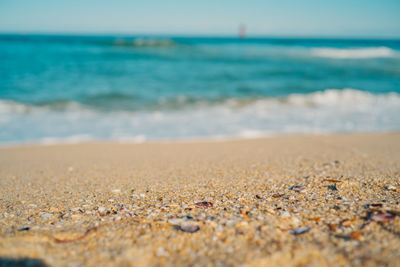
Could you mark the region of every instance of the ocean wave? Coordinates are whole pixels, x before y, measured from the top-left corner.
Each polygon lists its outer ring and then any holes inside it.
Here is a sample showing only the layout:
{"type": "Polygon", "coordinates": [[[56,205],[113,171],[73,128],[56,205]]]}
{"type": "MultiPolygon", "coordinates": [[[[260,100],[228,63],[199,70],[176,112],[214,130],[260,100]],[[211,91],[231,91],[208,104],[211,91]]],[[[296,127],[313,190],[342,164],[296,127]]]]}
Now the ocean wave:
{"type": "Polygon", "coordinates": [[[205,109],[214,107],[223,106],[233,109],[239,109],[256,104],[276,107],[281,105],[283,109],[286,106],[320,107],[345,106],[353,107],[377,104],[383,104],[387,103],[393,105],[398,104],[400,107],[400,94],[394,92],[377,94],[351,88],[337,89],[333,88],[306,94],[291,94],[285,97],[263,97],[241,98],[229,98],[205,99],[188,97],[181,95],[171,99],[161,98],[154,103],[131,106],[124,105],[123,101],[140,101],[135,96],[116,93],[110,94],[103,94],[96,96],[90,96],[86,98],[81,102],[62,100],[58,100],[35,103],[25,103],[8,100],[0,100],[0,114],[12,113],[17,114],[24,114],[36,111],[46,111],[65,112],[72,111],[111,112],[126,112],[131,113],[159,111],[166,112],[193,109],[205,109]]]}
{"type": "Polygon", "coordinates": [[[132,40],[133,39],[123,39],[119,38],[114,41],[114,46],[135,47],[168,47],[177,45],[178,44],[174,41],[168,38],[136,38],[132,40]]]}
{"type": "Polygon", "coordinates": [[[340,59],[359,59],[382,58],[388,58],[396,56],[396,51],[388,47],[369,47],[367,48],[349,48],[345,49],[337,48],[315,48],[311,49],[311,54],[314,56],[329,58],[340,59]]]}
{"type": "Polygon", "coordinates": [[[394,92],[383,94],[373,94],[369,92],[359,90],[350,88],[343,89],[327,89],[325,90],[303,95],[301,94],[293,94],[288,96],[286,100],[288,104],[303,106],[345,106],[354,107],[358,106],[371,105],[375,103],[383,103],[400,104],[400,94],[394,92]]]}
{"type": "Polygon", "coordinates": [[[65,105],[63,110],[56,109],[50,105],[40,106],[4,100],[0,100],[0,143],[4,144],[19,143],[41,143],[46,144],[75,143],[112,140],[113,141],[137,143],[156,140],[197,140],[201,139],[216,140],[235,138],[255,138],[286,134],[318,134],[352,132],[367,132],[400,131],[400,95],[396,93],[375,94],[355,89],[327,89],[327,90],[306,94],[293,94],[286,97],[282,97],[251,99],[243,99],[231,98],[221,102],[187,106],[183,108],[147,110],[116,110],[106,111],[93,109],[79,103],[71,102],[65,105]]]}

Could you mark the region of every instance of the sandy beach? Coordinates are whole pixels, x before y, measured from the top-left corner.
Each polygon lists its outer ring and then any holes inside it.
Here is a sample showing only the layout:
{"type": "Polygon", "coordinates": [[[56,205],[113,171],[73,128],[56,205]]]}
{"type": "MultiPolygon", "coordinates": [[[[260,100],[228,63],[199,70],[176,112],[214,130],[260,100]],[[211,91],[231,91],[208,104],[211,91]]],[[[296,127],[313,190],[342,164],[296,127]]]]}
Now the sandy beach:
{"type": "Polygon", "coordinates": [[[324,136],[306,136],[211,142],[192,142],[125,144],[115,143],[6,147],[0,149],[0,266],[15,263],[33,263],[37,266],[239,266],[400,266],[400,133],[324,136]]]}

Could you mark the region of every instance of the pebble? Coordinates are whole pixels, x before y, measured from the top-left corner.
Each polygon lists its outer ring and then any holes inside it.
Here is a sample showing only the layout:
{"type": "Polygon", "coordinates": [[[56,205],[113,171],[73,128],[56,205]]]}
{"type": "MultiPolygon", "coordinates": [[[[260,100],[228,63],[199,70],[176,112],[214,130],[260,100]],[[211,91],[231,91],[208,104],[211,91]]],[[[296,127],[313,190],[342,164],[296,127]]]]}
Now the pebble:
{"type": "Polygon", "coordinates": [[[164,247],[158,247],[157,251],[156,252],[156,256],[161,257],[165,257],[169,256],[169,254],[165,249],[164,247]]]}
{"type": "Polygon", "coordinates": [[[200,229],[200,227],[198,225],[186,222],[185,222],[180,225],[179,229],[185,232],[193,233],[199,231],[200,229]]]}
{"type": "Polygon", "coordinates": [[[74,212],[78,212],[78,211],[83,213],[84,212],[81,207],[77,207],[75,208],[71,208],[70,211],[74,212]]]}
{"type": "Polygon", "coordinates": [[[295,235],[300,235],[308,232],[312,229],[309,227],[298,227],[294,229],[290,232],[295,235]]]}
{"type": "Polygon", "coordinates": [[[336,184],[332,185],[327,186],[327,188],[333,191],[338,191],[336,184]]]}
{"type": "Polygon", "coordinates": [[[52,213],[48,213],[40,212],[39,215],[43,218],[49,218],[53,216],[53,214],[52,213]]]}
{"type": "Polygon", "coordinates": [[[106,207],[99,207],[98,210],[101,214],[102,213],[106,211],[106,207]]]}
{"type": "Polygon", "coordinates": [[[386,213],[371,214],[370,219],[377,222],[388,222],[392,220],[396,217],[396,215],[388,212],[386,213]]]}
{"type": "Polygon", "coordinates": [[[395,186],[391,185],[388,185],[384,188],[387,190],[396,191],[397,188],[395,186]]]}
{"type": "Polygon", "coordinates": [[[195,203],[196,208],[197,207],[201,207],[204,208],[213,207],[213,203],[212,202],[202,201],[204,202],[199,202],[195,203]]]}
{"type": "Polygon", "coordinates": [[[305,191],[304,187],[301,185],[297,185],[289,187],[289,190],[294,190],[296,192],[300,192],[298,193],[305,191]]]}
{"type": "Polygon", "coordinates": [[[229,227],[231,226],[235,226],[237,223],[237,221],[235,220],[229,220],[224,224],[229,227]]]}

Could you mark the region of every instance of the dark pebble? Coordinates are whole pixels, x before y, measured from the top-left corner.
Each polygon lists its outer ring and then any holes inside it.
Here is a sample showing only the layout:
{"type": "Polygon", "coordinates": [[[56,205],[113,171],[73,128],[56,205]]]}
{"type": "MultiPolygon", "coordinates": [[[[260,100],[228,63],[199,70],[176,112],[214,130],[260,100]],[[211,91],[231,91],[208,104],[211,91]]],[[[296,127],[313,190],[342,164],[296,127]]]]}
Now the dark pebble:
{"type": "Polygon", "coordinates": [[[295,229],[290,232],[295,235],[299,235],[309,232],[311,228],[309,227],[299,227],[295,228],[295,229]]]}
{"type": "Polygon", "coordinates": [[[213,207],[213,203],[211,202],[204,201],[202,202],[195,203],[195,206],[198,207],[208,208],[209,207],[213,207]]]}
{"type": "Polygon", "coordinates": [[[332,185],[327,186],[327,188],[334,191],[338,191],[336,184],[332,185]]]}

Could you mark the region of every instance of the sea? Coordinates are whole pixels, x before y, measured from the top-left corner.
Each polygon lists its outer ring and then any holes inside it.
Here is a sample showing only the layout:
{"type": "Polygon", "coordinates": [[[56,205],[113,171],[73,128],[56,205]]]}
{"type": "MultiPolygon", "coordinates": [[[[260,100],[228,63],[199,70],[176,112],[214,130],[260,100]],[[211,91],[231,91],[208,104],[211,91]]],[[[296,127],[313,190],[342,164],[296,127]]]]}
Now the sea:
{"type": "Polygon", "coordinates": [[[221,140],[235,138],[255,138],[282,135],[319,135],[342,133],[393,132],[400,130],[400,40],[309,38],[257,38],[141,36],[89,36],[55,35],[1,34],[0,39],[0,145],[29,144],[50,144],[106,141],[133,142],[187,140],[221,140]]]}

